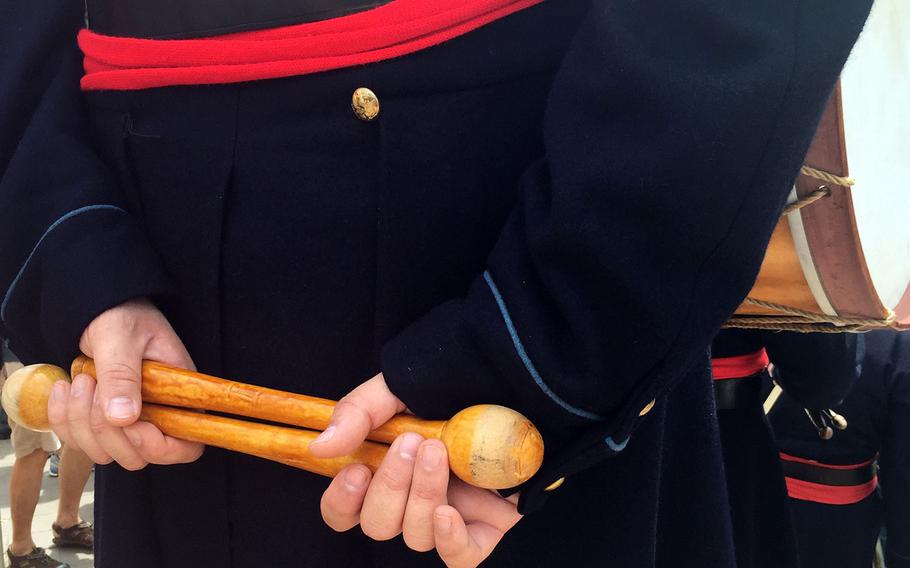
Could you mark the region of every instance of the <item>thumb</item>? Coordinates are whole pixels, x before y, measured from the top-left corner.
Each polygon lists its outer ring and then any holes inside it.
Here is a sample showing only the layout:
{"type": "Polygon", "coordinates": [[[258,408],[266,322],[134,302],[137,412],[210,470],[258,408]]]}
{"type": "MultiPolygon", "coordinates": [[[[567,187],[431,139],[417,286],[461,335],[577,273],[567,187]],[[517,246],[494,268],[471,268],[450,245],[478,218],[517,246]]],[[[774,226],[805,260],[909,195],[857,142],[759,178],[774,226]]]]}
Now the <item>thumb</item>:
{"type": "Polygon", "coordinates": [[[137,421],[141,408],[141,368],[144,346],[130,341],[128,337],[120,337],[114,336],[99,349],[93,349],[97,384],[96,397],[102,408],[109,423],[116,426],[125,426],[137,421]]]}
{"type": "Polygon", "coordinates": [[[337,403],[329,425],[323,433],[309,445],[309,451],[316,457],[336,457],[350,454],[365,440],[369,432],[384,423],[396,414],[404,410],[405,406],[387,387],[381,373],[356,388],[337,403]]]}

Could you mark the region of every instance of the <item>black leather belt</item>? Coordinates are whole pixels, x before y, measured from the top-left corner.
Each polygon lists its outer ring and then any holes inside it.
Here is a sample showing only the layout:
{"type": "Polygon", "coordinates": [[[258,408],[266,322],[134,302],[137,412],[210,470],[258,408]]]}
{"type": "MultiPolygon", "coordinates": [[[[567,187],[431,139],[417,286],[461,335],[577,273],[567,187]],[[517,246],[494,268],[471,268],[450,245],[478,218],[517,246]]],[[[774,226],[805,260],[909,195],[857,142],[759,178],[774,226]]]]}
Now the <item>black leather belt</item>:
{"type": "Polygon", "coordinates": [[[762,403],[761,396],[762,378],[766,375],[766,371],[746,377],[714,380],[714,387],[716,402],[717,410],[729,410],[760,406],[762,403]]]}
{"type": "Polygon", "coordinates": [[[331,19],[370,9],[387,3],[391,0],[86,0],[86,26],[96,33],[125,37],[167,39],[201,37],[331,19]]]}
{"type": "Polygon", "coordinates": [[[781,462],[784,476],[818,484],[837,487],[846,486],[853,486],[865,484],[873,480],[876,476],[875,461],[854,468],[846,469],[834,469],[827,467],[782,459],[781,462]]]}

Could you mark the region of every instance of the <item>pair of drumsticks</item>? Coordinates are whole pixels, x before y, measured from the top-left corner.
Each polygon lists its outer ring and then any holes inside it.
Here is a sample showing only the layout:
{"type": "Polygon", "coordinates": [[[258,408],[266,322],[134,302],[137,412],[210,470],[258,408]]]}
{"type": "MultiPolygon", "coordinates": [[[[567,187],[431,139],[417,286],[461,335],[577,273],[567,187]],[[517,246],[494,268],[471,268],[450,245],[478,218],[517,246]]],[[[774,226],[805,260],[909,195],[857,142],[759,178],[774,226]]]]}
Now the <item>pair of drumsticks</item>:
{"type": "MultiPolygon", "coordinates": [[[[438,438],[446,445],[451,470],[462,480],[474,486],[492,489],[505,489],[519,485],[537,472],[543,460],[543,443],[541,435],[529,420],[513,410],[498,405],[480,405],[467,408],[446,421],[426,421],[410,415],[397,415],[368,435],[368,439],[351,455],[335,458],[316,458],[309,453],[308,446],[329,423],[334,409],[334,401],[226,380],[145,360],[142,366],[142,391],[143,406],[140,419],[151,422],[167,435],[256,456],[327,476],[333,476],[349,465],[361,462],[375,472],[393,440],[402,433],[415,432],[426,438],[438,438]],[[256,423],[198,412],[198,410],[217,412],[293,426],[256,423]]],[[[25,367],[10,375],[3,389],[3,405],[10,417],[29,429],[48,431],[47,403],[54,382],[70,379],[64,370],[53,365],[39,364],[25,367]]],[[[81,355],[72,363],[71,377],[84,373],[95,377],[94,361],[81,355]]]]}

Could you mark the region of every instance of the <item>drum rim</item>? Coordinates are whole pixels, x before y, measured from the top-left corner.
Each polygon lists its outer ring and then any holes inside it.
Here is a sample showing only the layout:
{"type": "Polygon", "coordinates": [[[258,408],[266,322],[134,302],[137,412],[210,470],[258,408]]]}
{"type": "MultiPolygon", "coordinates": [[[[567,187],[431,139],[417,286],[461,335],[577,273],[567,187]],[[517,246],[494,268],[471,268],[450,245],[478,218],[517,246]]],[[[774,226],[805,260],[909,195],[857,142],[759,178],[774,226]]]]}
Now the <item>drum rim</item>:
{"type": "MultiPolygon", "coordinates": [[[[814,267],[818,275],[824,296],[839,316],[869,317],[888,320],[892,315],[893,308],[898,327],[910,326],[910,284],[894,308],[883,305],[870,274],[863,250],[849,187],[828,185],[833,189],[830,196],[791,214],[800,216],[814,267]]],[[[850,176],[846,149],[841,87],[838,81],[823,114],[815,136],[806,155],[805,163],[812,167],[844,177],[850,176]]],[[[801,174],[796,183],[797,196],[802,197],[816,190],[823,182],[801,174]]]]}

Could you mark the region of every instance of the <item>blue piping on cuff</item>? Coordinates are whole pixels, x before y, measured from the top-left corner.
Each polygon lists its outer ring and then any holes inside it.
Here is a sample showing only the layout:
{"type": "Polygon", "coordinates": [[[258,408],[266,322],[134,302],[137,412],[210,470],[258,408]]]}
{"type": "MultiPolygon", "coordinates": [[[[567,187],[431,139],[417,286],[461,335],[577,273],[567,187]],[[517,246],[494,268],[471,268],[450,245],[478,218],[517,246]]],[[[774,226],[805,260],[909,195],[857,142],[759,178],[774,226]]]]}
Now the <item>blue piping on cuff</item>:
{"type": "Polygon", "coordinates": [[[498,306],[516,351],[526,369],[540,389],[552,400],[565,410],[574,415],[591,420],[605,420],[602,416],[573,406],[562,399],[546,385],[527,353],[519,337],[503,298],[488,271],[484,271],[483,276],[498,306]]]}
{"type": "Polygon", "coordinates": [[[4,298],[0,307],[0,320],[5,321],[5,315],[7,306],[10,298],[15,288],[30,262],[43,242],[50,233],[60,225],[71,218],[90,211],[101,210],[111,210],[125,213],[125,210],[117,206],[104,204],[96,204],[75,209],[65,214],[52,223],[45,231],[39,239],[26,259],[5,293],[4,298]]]}
{"type": "Polygon", "coordinates": [[[629,441],[628,437],[619,443],[615,442],[612,437],[606,437],[604,441],[607,446],[613,451],[617,453],[621,452],[627,445],[629,441]]]}

